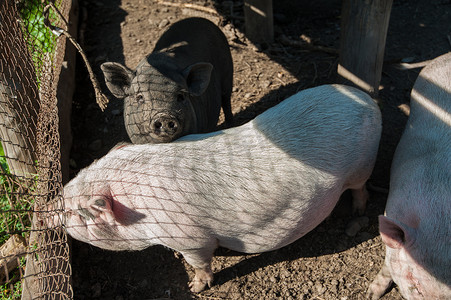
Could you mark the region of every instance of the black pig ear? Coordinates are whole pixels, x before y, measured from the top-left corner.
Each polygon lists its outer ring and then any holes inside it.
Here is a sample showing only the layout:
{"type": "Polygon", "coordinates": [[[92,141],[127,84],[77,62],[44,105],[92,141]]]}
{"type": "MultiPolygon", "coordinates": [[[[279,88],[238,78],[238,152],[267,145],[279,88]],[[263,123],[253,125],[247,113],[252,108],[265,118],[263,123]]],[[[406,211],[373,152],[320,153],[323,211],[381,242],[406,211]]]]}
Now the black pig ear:
{"type": "Polygon", "coordinates": [[[118,63],[112,62],[106,62],[101,65],[101,69],[104,74],[106,84],[108,88],[114,96],[120,99],[126,97],[126,90],[130,87],[133,76],[133,71],[122,65],[118,63]]]}
{"type": "Polygon", "coordinates": [[[203,94],[209,85],[211,74],[213,67],[210,63],[204,63],[200,62],[202,63],[197,63],[189,66],[183,70],[183,75],[186,81],[189,93],[195,96],[199,96],[203,94]]]}

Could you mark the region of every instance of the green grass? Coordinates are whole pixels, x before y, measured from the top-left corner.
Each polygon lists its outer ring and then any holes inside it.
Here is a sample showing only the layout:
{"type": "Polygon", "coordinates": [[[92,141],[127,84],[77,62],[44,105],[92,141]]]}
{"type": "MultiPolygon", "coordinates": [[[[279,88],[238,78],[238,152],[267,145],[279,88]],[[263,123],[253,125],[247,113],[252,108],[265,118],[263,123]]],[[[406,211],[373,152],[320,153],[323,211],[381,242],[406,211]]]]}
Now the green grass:
{"type": "Polygon", "coordinates": [[[32,193],[35,183],[27,183],[11,175],[8,167],[3,149],[0,142],[0,209],[0,246],[9,238],[11,234],[20,233],[26,238],[25,230],[30,226],[30,219],[28,214],[31,209],[32,199],[32,193]]]}
{"type": "MultiPolygon", "coordinates": [[[[0,166],[2,173],[4,172],[9,173],[9,168],[7,164],[3,148],[1,142],[0,145],[0,166]]],[[[0,179],[1,181],[1,176],[0,179]]]]}
{"type": "MultiPolygon", "coordinates": [[[[0,286],[0,299],[3,300],[11,300],[20,299],[21,297],[22,292],[21,281],[19,280],[13,284],[6,283],[0,286]]],[[[17,276],[19,275],[14,275],[17,276]]]]}
{"type": "MultiPolygon", "coordinates": [[[[11,175],[5,156],[3,148],[0,142],[0,246],[8,240],[12,234],[17,233],[22,235],[23,237],[28,238],[29,230],[31,226],[31,221],[29,215],[33,201],[33,192],[35,188],[36,180],[28,181],[28,183],[18,179],[11,175]]],[[[10,272],[10,281],[0,285],[0,299],[19,299],[22,291],[20,277],[20,271],[17,269],[10,272]]],[[[25,258],[21,258],[21,266],[25,265],[25,258]]]]}
{"type": "MultiPolygon", "coordinates": [[[[43,8],[44,6],[41,2],[41,0],[19,0],[17,6],[24,25],[24,34],[28,43],[28,47],[36,70],[38,85],[40,80],[43,64],[43,55],[46,53],[53,53],[55,49],[56,45],[57,36],[53,34],[49,28],[44,23],[43,8]]],[[[57,20],[56,15],[51,8],[49,14],[49,20],[57,20]]]]}

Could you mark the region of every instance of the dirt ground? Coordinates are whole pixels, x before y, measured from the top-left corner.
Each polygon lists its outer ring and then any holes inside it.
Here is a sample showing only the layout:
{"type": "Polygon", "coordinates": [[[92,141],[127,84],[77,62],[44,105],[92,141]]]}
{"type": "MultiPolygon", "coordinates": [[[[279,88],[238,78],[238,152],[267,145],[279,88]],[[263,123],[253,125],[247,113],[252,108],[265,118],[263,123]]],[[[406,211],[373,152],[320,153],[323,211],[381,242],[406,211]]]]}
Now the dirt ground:
{"type": "MultiPolygon", "coordinates": [[[[72,248],[73,285],[76,299],[227,299],[363,299],[368,286],[382,266],[385,250],[378,233],[377,216],[383,213],[387,194],[372,191],[367,211],[368,223],[353,238],[345,235],[345,229],[351,218],[349,197],[346,193],[330,217],[314,230],[294,243],[279,250],[260,254],[246,255],[219,248],[213,260],[214,283],[212,287],[197,295],[190,293],[187,282],[195,275],[192,269],[176,252],[157,246],[142,251],[117,253],[103,250],[75,241],[72,248]]],[[[234,82],[232,105],[236,125],[244,123],[297,91],[336,81],[338,55],[324,52],[307,50],[283,43],[284,36],[296,41],[309,39],[315,45],[339,49],[341,1],[335,0],[303,1],[278,0],[274,1],[275,42],[269,45],[257,45],[250,42],[244,34],[242,1],[225,1],[201,0],[188,2],[218,10],[218,14],[210,14],[191,9],[169,6],[149,0],[80,0],[80,39],[101,82],[100,64],[106,61],[120,62],[133,69],[142,58],[151,51],[160,35],[175,21],[191,16],[203,16],[216,22],[228,37],[234,62],[234,82]],[[234,2],[232,18],[230,7],[234,2]]],[[[391,159],[407,118],[402,109],[408,107],[410,91],[420,69],[399,70],[399,62],[421,62],[435,57],[451,50],[451,1],[435,0],[394,0],[387,39],[379,102],[383,115],[383,131],[378,158],[370,183],[376,187],[388,188],[391,159]]],[[[122,101],[112,98],[108,108],[102,113],[95,102],[94,95],[85,67],[80,63],[77,68],[77,90],[74,100],[72,123],[74,140],[71,157],[72,176],[95,159],[101,157],[118,142],[128,140],[123,123],[122,101]]],[[[382,299],[402,299],[395,286],[382,299]]],[[[188,1],[172,1],[183,4],[188,1]]]]}

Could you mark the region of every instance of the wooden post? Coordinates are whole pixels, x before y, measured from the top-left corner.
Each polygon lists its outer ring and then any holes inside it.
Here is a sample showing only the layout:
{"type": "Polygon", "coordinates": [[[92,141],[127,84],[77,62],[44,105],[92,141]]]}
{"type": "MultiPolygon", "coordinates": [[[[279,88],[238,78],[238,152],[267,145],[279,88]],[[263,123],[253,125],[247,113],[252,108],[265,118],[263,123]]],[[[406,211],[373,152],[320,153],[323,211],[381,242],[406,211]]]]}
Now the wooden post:
{"type": "Polygon", "coordinates": [[[33,177],[36,172],[35,164],[36,130],[39,107],[39,97],[33,63],[19,25],[17,14],[10,15],[13,10],[12,8],[15,4],[11,1],[0,1],[0,138],[11,174],[29,179],[33,177]]]}
{"type": "Polygon", "coordinates": [[[377,97],[381,76],[386,38],[391,8],[393,0],[343,0],[342,11],[341,38],[340,55],[338,68],[339,82],[343,83],[352,84],[367,92],[373,97],[377,97]]]}
{"type": "MultiPolygon", "coordinates": [[[[70,152],[72,145],[71,117],[73,96],[75,89],[75,70],[77,49],[68,41],[66,40],[64,60],[59,77],[57,89],[57,102],[59,122],[59,131],[60,143],[61,159],[60,159],[62,175],[62,183],[64,184],[69,181],[69,168],[70,152]]],[[[78,0],[72,0],[71,8],[69,12],[69,22],[67,31],[76,39],[77,35],[79,8],[78,0]]]]}
{"type": "Polygon", "coordinates": [[[269,43],[273,42],[274,38],[273,19],[272,0],[245,0],[244,4],[245,26],[246,36],[252,41],[260,43],[269,43]]]}

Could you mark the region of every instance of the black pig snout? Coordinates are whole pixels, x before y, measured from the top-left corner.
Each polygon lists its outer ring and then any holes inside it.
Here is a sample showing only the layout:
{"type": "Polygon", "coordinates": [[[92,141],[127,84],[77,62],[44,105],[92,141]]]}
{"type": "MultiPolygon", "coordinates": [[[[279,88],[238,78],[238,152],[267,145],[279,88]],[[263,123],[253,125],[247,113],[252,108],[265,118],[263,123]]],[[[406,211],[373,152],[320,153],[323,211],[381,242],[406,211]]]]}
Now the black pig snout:
{"type": "Polygon", "coordinates": [[[161,113],[154,116],[151,121],[151,129],[153,133],[157,136],[166,137],[173,137],[178,135],[182,132],[182,127],[178,118],[170,114],[166,113],[161,113]]]}

